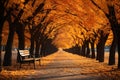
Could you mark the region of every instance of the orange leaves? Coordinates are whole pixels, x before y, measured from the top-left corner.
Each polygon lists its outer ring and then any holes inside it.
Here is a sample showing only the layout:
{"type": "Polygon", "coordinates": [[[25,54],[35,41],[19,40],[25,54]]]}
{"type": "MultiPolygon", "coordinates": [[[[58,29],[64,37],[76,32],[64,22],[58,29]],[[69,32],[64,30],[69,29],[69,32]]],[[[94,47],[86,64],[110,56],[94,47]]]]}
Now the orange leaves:
{"type": "MultiPolygon", "coordinates": [[[[45,24],[49,23],[45,31],[50,32],[48,31],[52,29],[50,28],[54,28],[54,30],[48,35],[53,36],[49,38],[55,38],[53,37],[57,36],[57,38],[54,39],[55,44],[58,44],[62,40],[67,44],[69,43],[67,43],[70,39],[72,42],[70,44],[74,42],[72,41],[73,39],[77,40],[79,38],[83,39],[83,35],[81,38],[81,33],[84,33],[84,36],[88,36],[87,34],[88,30],[91,31],[93,31],[93,29],[97,30],[100,29],[104,30],[103,29],[107,30],[108,29],[102,27],[105,25],[109,22],[108,21],[106,18],[104,13],[91,2],[91,0],[44,0],[35,0],[34,5],[33,7],[32,3],[34,3],[30,0],[28,4],[27,3],[25,7],[23,4],[24,0],[20,0],[17,2],[16,0],[13,0],[13,2],[11,4],[13,3],[20,4],[21,9],[25,10],[24,11],[24,13],[21,18],[24,22],[29,16],[30,18],[30,24],[35,26],[39,24],[43,24],[45,27],[44,23],[45,24]],[[36,9],[37,9],[36,16],[34,12],[36,9]],[[50,10],[50,12],[46,16],[48,10],[50,10]],[[40,6],[41,2],[43,4],[42,7],[40,6]],[[58,37],[61,36],[60,40],[58,37]],[[39,9],[36,8],[40,7],[39,9]],[[44,20],[44,21],[41,20],[45,19],[44,20]],[[35,16],[33,16],[34,14],[35,16]],[[102,23],[103,25],[101,25],[102,23]],[[68,37],[69,35],[69,39],[68,37]],[[69,26],[71,27],[68,27],[69,26]],[[59,33],[60,32],[62,33],[59,33]]],[[[101,7],[102,10],[107,13],[106,0],[92,0],[101,7]]],[[[116,8],[119,13],[119,6],[116,7],[116,8]]],[[[74,41],[77,43],[81,42],[80,41],[79,39],[78,41],[74,41]]],[[[119,14],[118,17],[119,19],[119,14]]]]}
{"type": "Polygon", "coordinates": [[[53,44],[58,48],[60,47],[63,48],[69,48],[73,46],[74,45],[73,42],[72,33],[74,33],[72,26],[66,25],[64,26],[57,30],[57,31],[53,40],[53,44]]]}
{"type": "Polygon", "coordinates": [[[116,12],[116,16],[118,20],[119,25],[120,23],[120,1],[118,0],[114,0],[115,8],[116,12]]]}

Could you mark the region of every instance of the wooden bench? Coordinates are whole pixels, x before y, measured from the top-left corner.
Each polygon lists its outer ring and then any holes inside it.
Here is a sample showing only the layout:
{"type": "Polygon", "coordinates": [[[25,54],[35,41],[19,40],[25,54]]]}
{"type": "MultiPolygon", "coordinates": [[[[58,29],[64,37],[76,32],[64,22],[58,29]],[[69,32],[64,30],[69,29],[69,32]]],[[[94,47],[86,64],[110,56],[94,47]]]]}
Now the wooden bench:
{"type": "Polygon", "coordinates": [[[34,65],[34,70],[36,68],[35,64],[36,60],[37,62],[38,60],[40,65],[40,58],[35,58],[35,56],[31,56],[29,52],[29,50],[18,50],[18,52],[20,59],[20,67],[21,69],[21,65],[25,63],[30,63],[28,64],[33,63],[34,65]]]}

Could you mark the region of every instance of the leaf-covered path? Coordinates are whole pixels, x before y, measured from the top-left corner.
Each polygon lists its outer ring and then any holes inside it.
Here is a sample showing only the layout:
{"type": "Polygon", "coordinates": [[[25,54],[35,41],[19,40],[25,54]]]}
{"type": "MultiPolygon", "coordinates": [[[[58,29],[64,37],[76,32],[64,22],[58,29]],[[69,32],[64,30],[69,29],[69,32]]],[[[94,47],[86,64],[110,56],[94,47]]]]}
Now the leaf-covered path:
{"type": "MultiPolygon", "coordinates": [[[[110,76],[114,74],[110,71],[112,71],[116,68],[115,64],[114,66],[108,66],[106,62],[106,61],[104,63],[100,63],[94,59],[92,59],[84,57],[74,54],[70,53],[60,50],[59,51],[52,54],[48,56],[42,58],[41,61],[41,65],[40,67],[38,61],[37,63],[35,71],[33,68],[33,64],[29,65],[31,66],[24,64],[26,65],[22,65],[22,69],[18,68],[19,66],[19,64],[16,64],[10,68],[13,68],[10,70],[3,70],[3,72],[1,72],[2,76],[4,76],[3,75],[7,77],[7,79],[14,80],[109,80],[109,77],[106,77],[105,74],[105,73],[109,73],[109,75],[107,76],[110,76]],[[18,69],[15,69],[16,68],[18,69]]],[[[108,60],[107,58],[108,56],[108,54],[105,60],[108,60]]]]}
{"type": "Polygon", "coordinates": [[[73,54],[62,51],[59,51],[53,54],[43,58],[42,61],[42,67],[41,65],[40,70],[35,71],[35,73],[33,75],[25,76],[24,79],[29,79],[33,80],[31,79],[40,80],[97,80],[101,79],[100,73],[103,72],[108,71],[112,69],[113,68],[104,63],[100,63],[92,59],[90,59],[83,57],[73,54]]]}

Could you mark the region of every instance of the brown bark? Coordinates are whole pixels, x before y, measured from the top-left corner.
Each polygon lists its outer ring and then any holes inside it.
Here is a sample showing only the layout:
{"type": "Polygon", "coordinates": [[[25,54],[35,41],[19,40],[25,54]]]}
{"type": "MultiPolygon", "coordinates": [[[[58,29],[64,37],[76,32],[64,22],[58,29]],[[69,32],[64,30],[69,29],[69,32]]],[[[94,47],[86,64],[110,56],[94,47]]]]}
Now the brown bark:
{"type": "Polygon", "coordinates": [[[90,50],[89,45],[89,41],[90,40],[86,41],[86,49],[87,47],[86,52],[86,57],[90,57],[90,50]]]}
{"type": "Polygon", "coordinates": [[[117,39],[114,35],[113,38],[113,39],[110,49],[109,61],[108,64],[110,65],[114,65],[115,63],[115,54],[117,46],[116,47],[117,43],[117,39]]]}
{"type": "Polygon", "coordinates": [[[6,0],[1,0],[0,3],[0,9],[1,7],[0,12],[0,73],[2,70],[2,59],[1,61],[2,57],[1,59],[2,53],[1,55],[2,49],[1,51],[2,43],[1,45],[2,39],[2,31],[4,22],[6,18],[6,16],[4,16],[4,13],[5,9],[4,4],[8,1],[6,0]]]}
{"type": "Polygon", "coordinates": [[[118,24],[118,30],[117,28],[118,33],[117,31],[117,36],[118,42],[117,40],[118,46],[118,69],[120,69],[120,24],[118,24]]]}
{"type": "Polygon", "coordinates": [[[100,31],[100,34],[101,36],[97,45],[97,60],[99,60],[99,62],[104,62],[104,51],[105,43],[108,37],[108,34],[104,34],[103,31],[100,31]]]}
{"type": "Polygon", "coordinates": [[[81,52],[82,56],[85,56],[85,44],[83,44],[82,47],[82,54],[81,52]]]}
{"type": "MultiPolygon", "coordinates": [[[[25,39],[24,34],[24,26],[20,23],[19,22],[15,24],[19,26],[16,27],[16,31],[18,35],[18,49],[19,49],[23,50],[25,46],[25,41],[24,37],[25,39]]],[[[18,54],[17,56],[17,62],[21,61],[20,60],[20,58],[18,54]]]]}
{"type": "Polygon", "coordinates": [[[113,33],[114,39],[113,38],[114,43],[113,41],[114,44],[112,44],[113,49],[112,47],[111,50],[109,60],[109,64],[111,65],[115,63],[115,50],[117,46],[118,50],[118,69],[120,69],[120,50],[119,52],[120,46],[120,40],[119,42],[120,38],[119,35],[120,37],[120,27],[117,20],[115,13],[115,11],[114,6],[110,5],[108,5],[109,13],[109,15],[106,15],[109,20],[110,24],[111,24],[111,28],[113,33]],[[115,41],[114,42],[114,40],[115,40],[115,41]],[[114,46],[114,47],[113,48],[113,46],[114,46]],[[111,57],[112,56],[114,57],[111,57]]]}
{"type": "Polygon", "coordinates": [[[92,50],[91,58],[93,58],[94,60],[95,56],[95,53],[94,42],[91,42],[91,52],[92,50]]]}
{"type": "Polygon", "coordinates": [[[2,30],[3,26],[0,26],[0,73],[2,70],[2,59],[1,61],[2,57],[2,53],[1,55],[2,49],[1,51],[2,44],[1,46],[2,38],[2,30]]]}
{"type": "Polygon", "coordinates": [[[40,53],[40,44],[38,40],[39,40],[39,38],[36,42],[36,46],[35,53],[35,57],[39,57],[40,56],[39,51],[40,53]]]}
{"type": "Polygon", "coordinates": [[[4,57],[3,65],[6,66],[11,66],[12,64],[12,59],[11,61],[12,54],[12,50],[11,52],[12,48],[12,47],[14,35],[15,30],[14,27],[10,26],[10,31],[9,29],[10,32],[9,33],[7,42],[5,50],[6,51],[4,57]]]}
{"type": "Polygon", "coordinates": [[[31,42],[30,49],[30,54],[33,55],[34,53],[34,47],[35,43],[34,45],[35,42],[33,37],[31,35],[30,44],[31,42]]]}

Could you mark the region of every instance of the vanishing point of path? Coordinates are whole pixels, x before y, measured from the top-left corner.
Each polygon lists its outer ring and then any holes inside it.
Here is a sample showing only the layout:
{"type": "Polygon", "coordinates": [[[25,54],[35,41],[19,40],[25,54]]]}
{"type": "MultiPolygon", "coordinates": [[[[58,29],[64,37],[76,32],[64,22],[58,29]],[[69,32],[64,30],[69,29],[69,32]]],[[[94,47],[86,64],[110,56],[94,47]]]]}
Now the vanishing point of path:
{"type": "Polygon", "coordinates": [[[21,78],[21,80],[101,80],[101,78],[100,74],[103,72],[104,72],[108,71],[112,69],[113,68],[109,66],[105,63],[100,63],[97,61],[96,60],[83,57],[76,55],[77,54],[68,53],[64,51],[59,51],[46,57],[42,58],[42,66],[38,67],[34,72],[33,74],[30,74],[21,78]]]}

